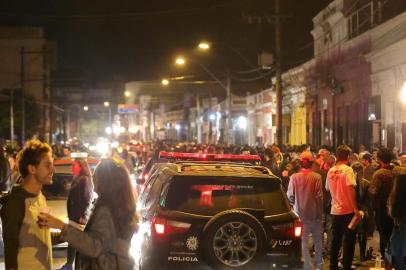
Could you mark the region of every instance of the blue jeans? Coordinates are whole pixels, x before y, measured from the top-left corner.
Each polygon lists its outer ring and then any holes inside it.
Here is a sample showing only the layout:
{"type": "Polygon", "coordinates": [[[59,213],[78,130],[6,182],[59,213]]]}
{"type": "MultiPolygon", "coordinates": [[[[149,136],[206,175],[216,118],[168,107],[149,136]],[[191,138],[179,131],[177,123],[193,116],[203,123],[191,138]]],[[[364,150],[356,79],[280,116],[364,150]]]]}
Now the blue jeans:
{"type": "Polygon", "coordinates": [[[309,237],[311,233],[315,249],[315,268],[319,269],[323,269],[322,247],[323,233],[323,223],[321,219],[320,220],[308,221],[302,221],[303,226],[302,245],[302,251],[304,259],[304,270],[308,270],[312,269],[311,264],[311,258],[309,250],[309,237]]]}

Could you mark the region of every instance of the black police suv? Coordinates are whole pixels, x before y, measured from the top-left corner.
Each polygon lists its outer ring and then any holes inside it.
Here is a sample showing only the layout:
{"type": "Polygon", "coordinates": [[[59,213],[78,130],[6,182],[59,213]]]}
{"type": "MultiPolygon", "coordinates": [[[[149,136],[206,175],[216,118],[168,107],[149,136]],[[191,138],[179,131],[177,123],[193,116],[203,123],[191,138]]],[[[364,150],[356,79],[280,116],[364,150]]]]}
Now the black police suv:
{"type": "Polygon", "coordinates": [[[179,269],[183,268],[196,269],[290,269],[301,267],[301,240],[302,226],[297,216],[291,209],[286,196],[281,187],[281,181],[264,167],[244,164],[213,162],[176,162],[158,164],[139,197],[137,207],[140,218],[140,228],[135,238],[139,253],[137,257],[140,269],[179,269]]]}

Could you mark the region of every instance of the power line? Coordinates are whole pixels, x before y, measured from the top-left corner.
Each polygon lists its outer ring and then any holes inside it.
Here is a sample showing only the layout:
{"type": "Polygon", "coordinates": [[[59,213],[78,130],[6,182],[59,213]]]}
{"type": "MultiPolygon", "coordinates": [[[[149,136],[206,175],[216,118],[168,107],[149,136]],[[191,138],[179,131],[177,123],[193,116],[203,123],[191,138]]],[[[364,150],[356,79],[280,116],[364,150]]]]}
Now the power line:
{"type": "Polygon", "coordinates": [[[154,17],[158,17],[161,18],[167,16],[190,15],[196,13],[201,13],[203,10],[220,12],[220,8],[229,8],[230,6],[237,5],[248,1],[247,0],[233,1],[232,0],[225,3],[208,6],[204,7],[173,9],[145,12],[130,12],[116,13],[108,14],[110,13],[88,14],[58,14],[60,15],[50,14],[16,13],[0,13],[0,19],[20,18],[22,17],[31,19],[54,20],[69,20],[73,19],[78,20],[104,20],[108,19],[112,20],[121,19],[130,19],[134,20],[143,19],[154,17]]]}

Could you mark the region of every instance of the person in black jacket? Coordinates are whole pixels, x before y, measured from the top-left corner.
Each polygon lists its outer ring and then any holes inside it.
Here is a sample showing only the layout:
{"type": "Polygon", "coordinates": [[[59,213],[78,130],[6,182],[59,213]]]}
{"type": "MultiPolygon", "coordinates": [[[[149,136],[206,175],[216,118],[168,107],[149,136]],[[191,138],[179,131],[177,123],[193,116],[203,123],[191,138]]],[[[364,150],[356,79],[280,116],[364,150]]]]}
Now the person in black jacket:
{"type": "Polygon", "coordinates": [[[52,243],[51,234],[48,228],[44,228],[37,223],[39,214],[48,210],[45,197],[41,192],[43,185],[51,184],[54,170],[51,148],[46,144],[36,140],[32,140],[27,142],[23,150],[18,154],[17,161],[19,172],[22,178],[22,183],[13,187],[10,193],[2,197],[0,201],[2,206],[0,211],[2,224],[5,253],[4,261],[6,270],[16,269],[45,269],[49,270],[53,269],[52,254],[52,243]]]}
{"type": "Polygon", "coordinates": [[[0,143],[0,191],[3,192],[8,191],[10,184],[11,177],[12,173],[8,159],[6,158],[4,149],[2,145],[0,143]]]}
{"type": "MultiPolygon", "coordinates": [[[[74,176],[71,187],[68,197],[67,204],[68,217],[71,224],[85,225],[87,221],[88,217],[88,211],[90,207],[92,199],[93,189],[93,184],[91,175],[91,171],[88,164],[86,160],[82,158],[77,158],[74,162],[73,168],[77,167],[78,174],[74,176]]],[[[69,270],[73,269],[73,264],[75,256],[76,251],[73,247],[69,245],[67,251],[67,262],[59,270],[69,270]]],[[[77,171],[74,168],[73,171],[77,171]]]]}

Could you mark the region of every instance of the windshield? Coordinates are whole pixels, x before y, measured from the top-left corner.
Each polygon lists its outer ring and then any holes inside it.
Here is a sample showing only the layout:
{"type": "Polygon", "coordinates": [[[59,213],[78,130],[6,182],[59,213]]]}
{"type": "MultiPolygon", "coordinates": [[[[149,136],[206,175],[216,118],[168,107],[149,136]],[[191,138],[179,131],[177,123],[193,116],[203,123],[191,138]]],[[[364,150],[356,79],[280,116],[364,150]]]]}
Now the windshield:
{"type": "Polygon", "coordinates": [[[284,213],[290,210],[285,195],[282,191],[280,184],[276,181],[268,179],[242,178],[222,177],[176,177],[170,184],[166,193],[166,197],[161,204],[165,209],[174,210],[202,215],[214,215],[225,210],[237,208],[249,208],[265,210],[265,215],[272,215],[284,213]]]}

